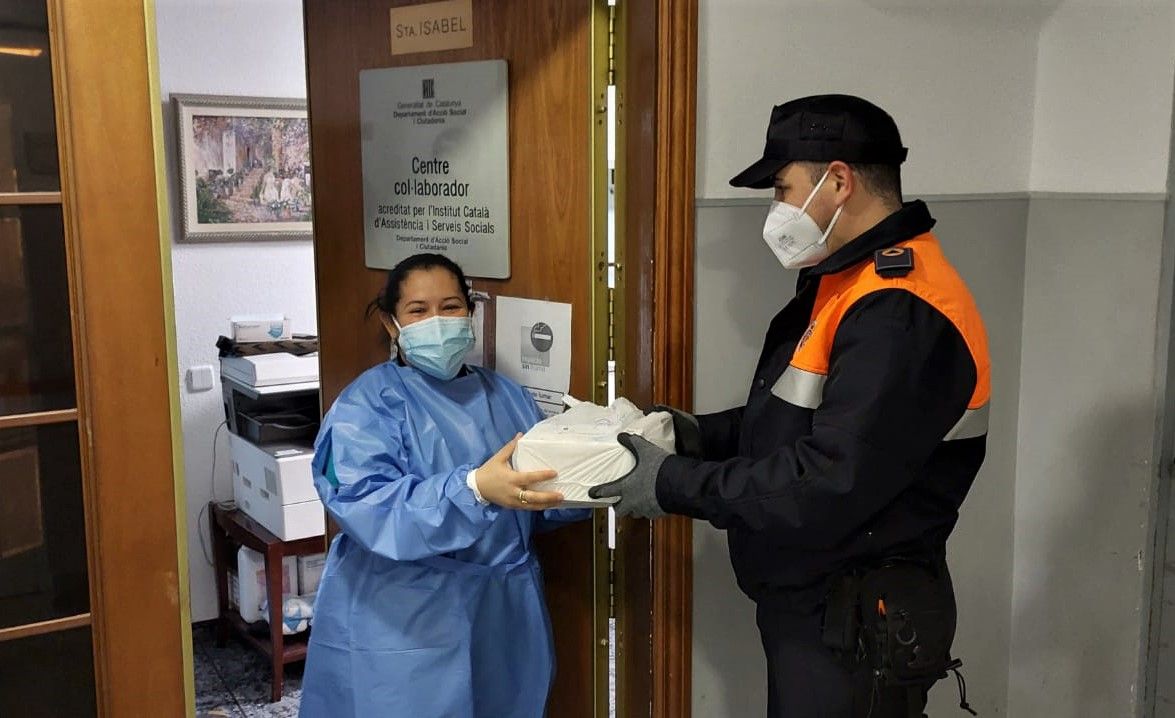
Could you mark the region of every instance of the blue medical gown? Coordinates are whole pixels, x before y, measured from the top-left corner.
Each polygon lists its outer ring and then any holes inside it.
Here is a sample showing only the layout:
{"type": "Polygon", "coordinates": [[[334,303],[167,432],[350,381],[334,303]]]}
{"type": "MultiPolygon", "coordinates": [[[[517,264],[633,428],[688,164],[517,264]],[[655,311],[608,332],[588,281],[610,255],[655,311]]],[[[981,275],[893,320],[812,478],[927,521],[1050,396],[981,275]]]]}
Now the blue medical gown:
{"type": "Polygon", "coordinates": [[[516,511],[478,503],[465,479],[513,437],[543,418],[531,397],[517,384],[488,370],[471,367],[461,376],[446,382],[389,361],[366,372],[344,390],[326,416],[316,443],[313,471],[316,489],[341,531],[332,543],[320,584],[303,683],[301,718],[486,718],[543,716],[554,671],[553,637],[543,594],[540,567],[530,548],[533,532],[590,516],[584,510],[516,511]]]}

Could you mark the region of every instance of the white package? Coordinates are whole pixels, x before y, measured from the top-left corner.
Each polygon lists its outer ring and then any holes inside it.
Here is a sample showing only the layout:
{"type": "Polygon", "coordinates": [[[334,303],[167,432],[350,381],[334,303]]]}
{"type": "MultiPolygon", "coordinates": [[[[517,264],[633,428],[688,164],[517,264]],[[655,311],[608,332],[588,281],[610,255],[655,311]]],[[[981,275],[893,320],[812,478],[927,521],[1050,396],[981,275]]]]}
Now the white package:
{"type": "MultiPolygon", "coordinates": [[[[239,592],[237,601],[241,618],[250,623],[261,620],[268,620],[268,614],[261,610],[266,601],[267,583],[265,572],[265,560],[263,554],[244,546],[240,546],[237,557],[238,565],[237,569],[239,592]]],[[[288,556],[283,558],[282,575],[282,584],[283,598],[296,595],[298,586],[297,571],[297,556],[288,556]]]]}
{"type": "Polygon", "coordinates": [[[645,416],[641,410],[626,399],[619,398],[606,408],[587,402],[577,402],[565,412],[539,422],[520,439],[513,457],[515,470],[528,471],[552,468],[559,474],[555,479],[533,485],[534,490],[560,492],[566,497],[562,507],[601,507],[613,503],[614,499],[592,499],[588,493],[590,488],[619,479],[635,468],[635,457],[617,441],[617,434],[624,433],[637,434],[672,454],[675,446],[671,415],[665,412],[657,412],[645,416]]]}
{"type": "Polygon", "coordinates": [[[298,557],[298,593],[303,596],[316,594],[326,562],[326,553],[298,557]]]}
{"type": "Polygon", "coordinates": [[[230,334],[235,342],[258,342],[288,340],[292,338],[290,318],[280,314],[265,314],[263,315],[243,315],[230,317],[230,334]]]}

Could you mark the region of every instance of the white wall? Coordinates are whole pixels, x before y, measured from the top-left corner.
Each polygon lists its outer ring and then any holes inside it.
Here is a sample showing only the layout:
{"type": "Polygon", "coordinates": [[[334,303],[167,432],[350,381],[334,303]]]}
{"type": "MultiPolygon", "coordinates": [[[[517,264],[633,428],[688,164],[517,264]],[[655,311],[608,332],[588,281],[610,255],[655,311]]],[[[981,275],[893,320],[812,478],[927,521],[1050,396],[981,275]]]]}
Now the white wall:
{"type": "Polygon", "coordinates": [[[709,199],[740,196],[753,192],[728,187],[727,180],[760,155],[772,105],[809,94],[836,92],[862,95],[892,113],[911,152],[904,170],[905,190],[913,195],[1024,191],[1028,189],[1037,31],[1042,10],[1037,2],[850,0],[701,0],[699,12],[698,196],[709,199]]]}
{"type": "Polygon", "coordinates": [[[708,199],[743,196],[751,191],[730,188],[726,181],[754,158],[761,147],[771,106],[786,99],[823,92],[845,92],[871,98],[894,116],[912,153],[903,173],[908,194],[947,194],[1026,191],[1057,192],[1155,193],[1165,191],[1172,77],[1175,72],[1174,14],[1169,0],[837,0],[701,0],[699,21],[698,196],[708,199]]]}
{"type": "MultiPolygon", "coordinates": [[[[166,103],[170,93],[297,97],[306,97],[301,1],[297,0],[156,0],[161,95],[166,103]]],[[[234,314],[257,312],[283,312],[291,317],[296,332],[314,333],[317,329],[312,245],[307,241],[271,243],[174,244],[172,249],[180,378],[194,365],[210,364],[218,370],[216,338],[227,331],[227,318],[234,314]]],[[[192,619],[198,621],[216,617],[215,588],[211,568],[205,561],[199,538],[207,535],[206,520],[199,522],[199,513],[210,498],[229,499],[232,495],[226,432],[221,432],[214,490],[211,480],[213,432],[224,418],[219,385],[212,391],[192,394],[185,385],[180,388],[187,498],[192,619]]],[[[167,131],[169,176],[177,177],[174,126],[170,104],[163,107],[167,131]]],[[[169,182],[174,236],[179,236],[178,188],[175,180],[169,182]]]]}
{"type": "Polygon", "coordinates": [[[1168,0],[1068,0],[1045,21],[1040,34],[1035,101],[1031,175],[1032,191],[1066,192],[1147,193],[1166,191],[1175,44],[1172,40],[1173,6],[1168,0]]]}

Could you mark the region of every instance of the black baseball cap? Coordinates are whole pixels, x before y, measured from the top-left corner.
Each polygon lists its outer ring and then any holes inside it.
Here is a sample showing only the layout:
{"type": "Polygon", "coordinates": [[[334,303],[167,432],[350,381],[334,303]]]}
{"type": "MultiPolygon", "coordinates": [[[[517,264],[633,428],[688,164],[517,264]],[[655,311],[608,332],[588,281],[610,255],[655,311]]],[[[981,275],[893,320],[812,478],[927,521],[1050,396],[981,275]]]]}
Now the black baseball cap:
{"type": "Polygon", "coordinates": [[[804,97],[774,107],[770,118],[763,157],[729,181],[732,186],[765,189],[774,186],[774,175],[787,164],[794,161],[830,162],[839,160],[847,163],[897,165],[905,161],[908,151],[902,144],[898,128],[890,115],[875,105],[859,97],[833,94],[804,97]]]}

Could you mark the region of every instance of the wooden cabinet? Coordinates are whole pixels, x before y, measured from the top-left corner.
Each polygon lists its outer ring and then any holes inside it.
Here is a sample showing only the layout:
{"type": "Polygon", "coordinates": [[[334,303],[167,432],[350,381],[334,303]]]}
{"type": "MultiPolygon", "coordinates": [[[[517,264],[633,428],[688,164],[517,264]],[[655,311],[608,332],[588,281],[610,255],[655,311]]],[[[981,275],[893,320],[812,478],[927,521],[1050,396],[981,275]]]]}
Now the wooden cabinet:
{"type": "Polygon", "coordinates": [[[293,541],[282,541],[242,511],[225,509],[212,501],[208,508],[218,599],[217,641],[222,647],[232,632],[271,660],[271,702],[281,701],[285,664],[306,660],[309,633],[284,636],[282,628],[283,585],[282,562],[284,557],[322,554],[326,549],[325,536],[316,536],[293,541]],[[266,639],[257,636],[230,601],[229,575],[236,563],[237,551],[242,545],[264,555],[267,590],[269,633],[266,639]]]}

